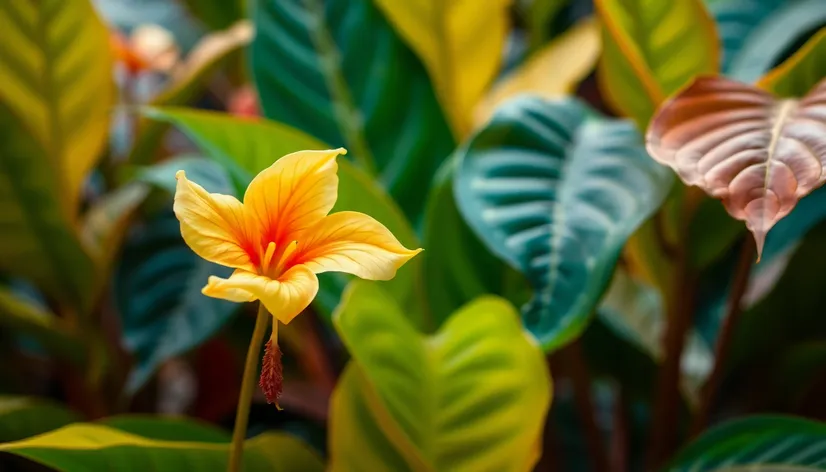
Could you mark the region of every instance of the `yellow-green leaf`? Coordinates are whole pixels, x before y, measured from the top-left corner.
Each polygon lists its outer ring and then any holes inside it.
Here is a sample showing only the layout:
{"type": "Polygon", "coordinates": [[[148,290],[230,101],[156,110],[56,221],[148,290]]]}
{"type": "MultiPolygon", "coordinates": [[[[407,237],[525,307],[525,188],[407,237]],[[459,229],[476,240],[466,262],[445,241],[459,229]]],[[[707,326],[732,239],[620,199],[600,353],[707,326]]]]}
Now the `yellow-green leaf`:
{"type": "Polygon", "coordinates": [[[65,308],[83,311],[88,307],[91,297],[91,281],[94,270],[92,260],[85,252],[68,215],[61,211],[61,196],[57,188],[58,170],[51,166],[49,158],[17,117],[0,100],[0,234],[4,235],[0,249],[0,272],[27,279],[65,308]]]}
{"type": "Polygon", "coordinates": [[[542,351],[536,341],[524,330],[514,307],[503,299],[488,296],[478,298],[455,312],[434,335],[424,335],[412,325],[397,302],[376,283],[357,281],[351,283],[334,318],[336,328],[353,358],[331,401],[330,471],[372,470],[391,471],[530,471],[538,457],[537,448],[551,396],[551,382],[542,351]]]}
{"type": "Polygon", "coordinates": [[[715,74],[719,68],[719,45],[714,21],[704,7],[702,0],[595,0],[595,6],[603,26],[603,52],[598,67],[598,78],[601,89],[609,104],[619,112],[634,119],[641,129],[645,129],[657,106],[664,100],[698,74],[715,74]]]}
{"type": "MultiPolygon", "coordinates": [[[[141,471],[156,470],[162,463],[164,470],[193,472],[222,471],[227,467],[229,443],[182,441],[171,441],[152,439],[98,424],[75,423],[42,435],[15,442],[0,444],[0,451],[12,453],[63,472],[85,472],[95,470],[141,471]]],[[[265,433],[246,441],[244,453],[243,471],[305,472],[324,471],[324,466],[319,457],[298,439],[284,433],[265,433]]]]}
{"type": "Polygon", "coordinates": [[[62,406],[46,399],[22,396],[0,396],[0,442],[14,441],[50,431],[65,425],[79,420],[78,415],[62,406]]]}
{"type": "Polygon", "coordinates": [[[570,94],[579,82],[591,72],[597,60],[601,48],[598,23],[595,19],[589,18],[579,23],[537,52],[518,68],[496,84],[476,107],[474,115],[474,126],[480,126],[488,120],[498,105],[517,94],[526,93],[534,94],[547,98],[555,98],[570,94]]]}
{"type": "Polygon", "coordinates": [[[512,0],[491,0],[482,5],[476,2],[459,0],[375,0],[378,6],[402,37],[418,55],[428,71],[441,104],[449,118],[455,135],[460,138],[470,132],[473,109],[499,70],[507,34],[510,30],[509,9],[512,0]]]}
{"type": "Polygon", "coordinates": [[[798,97],[806,95],[826,74],[826,28],[822,28],[793,55],[779,66],[771,71],[758,82],[758,86],[782,97],[798,97]]]}
{"type": "Polygon", "coordinates": [[[87,173],[94,165],[105,142],[109,124],[109,113],[115,97],[108,32],[88,0],[16,0],[0,2],[0,29],[3,41],[0,57],[0,98],[19,116],[46,150],[59,181],[62,208],[71,219],[75,217],[81,188],[87,173]]]}

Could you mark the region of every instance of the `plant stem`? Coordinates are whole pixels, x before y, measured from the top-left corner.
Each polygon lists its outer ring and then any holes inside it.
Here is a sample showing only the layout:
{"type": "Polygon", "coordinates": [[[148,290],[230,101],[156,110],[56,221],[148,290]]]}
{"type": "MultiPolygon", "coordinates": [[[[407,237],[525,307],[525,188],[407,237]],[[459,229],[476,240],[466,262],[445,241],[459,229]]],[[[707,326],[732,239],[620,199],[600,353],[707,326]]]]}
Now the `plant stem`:
{"type": "Polygon", "coordinates": [[[614,415],[613,419],[614,423],[612,440],[610,450],[611,463],[613,467],[613,472],[627,472],[628,468],[628,450],[629,446],[628,429],[628,413],[626,410],[626,405],[627,399],[622,385],[617,385],[616,392],[614,415]]]}
{"type": "Polygon", "coordinates": [[[601,472],[608,471],[608,459],[602,436],[594,416],[594,407],[591,396],[591,380],[587,364],[584,359],[580,340],[576,340],[565,349],[565,358],[567,366],[568,374],[573,384],[574,398],[579,417],[582,423],[586,438],[586,443],[589,455],[592,459],[595,470],[601,472]]]}
{"type": "Polygon", "coordinates": [[[261,351],[262,342],[269,324],[270,315],[262,303],[260,304],[252,337],[248,348],[243,375],[241,389],[238,401],[228,468],[228,472],[239,472],[241,468],[243,448],[246,433],[251,402],[256,383],[256,376],[258,369],[258,362],[261,351]]]}
{"type": "Polygon", "coordinates": [[[668,314],[664,336],[664,359],[659,371],[655,395],[652,425],[649,438],[649,447],[647,461],[647,470],[658,470],[677,445],[678,431],[679,385],[681,361],[685,343],[686,334],[691,326],[696,304],[697,275],[689,260],[688,233],[689,225],[701,196],[694,189],[690,187],[685,189],[682,205],[681,243],[677,248],[674,283],[668,297],[668,314]]]}
{"type": "Polygon", "coordinates": [[[691,437],[698,435],[705,427],[714,401],[720,386],[725,369],[726,360],[735,328],[742,311],[741,300],[746,291],[752,266],[754,261],[756,247],[753,239],[748,235],[743,245],[735,272],[731,291],[728,299],[727,310],[721,329],[715,344],[715,359],[712,371],[703,388],[699,407],[692,423],[691,430],[691,437]]]}

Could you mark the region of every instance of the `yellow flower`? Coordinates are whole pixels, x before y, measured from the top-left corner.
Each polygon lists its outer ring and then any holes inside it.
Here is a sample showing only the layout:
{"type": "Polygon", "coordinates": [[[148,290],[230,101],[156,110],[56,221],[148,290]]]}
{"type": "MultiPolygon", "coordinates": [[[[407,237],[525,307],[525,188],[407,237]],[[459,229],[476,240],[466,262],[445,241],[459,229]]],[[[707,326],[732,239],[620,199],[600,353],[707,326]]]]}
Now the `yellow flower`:
{"type": "Polygon", "coordinates": [[[349,211],[328,214],[337,200],[338,182],[336,156],[347,153],[344,148],[334,150],[297,152],[284,156],[254,178],[245,192],[243,203],[232,196],[209,193],[196,183],[189,181],[183,171],[178,171],[174,208],[184,240],[196,254],[207,260],[236,269],[228,279],[211,276],[202,291],[207,296],[238,302],[260,301],[274,317],[273,334],[267,345],[261,384],[270,402],[276,401],[280,391],[280,354],[277,347],[277,322],[288,323],[311,303],[319,289],[316,274],[329,271],[346,272],[368,280],[388,280],[394,277],[398,268],[422,250],[406,250],[382,223],[362,213],[349,211]]]}

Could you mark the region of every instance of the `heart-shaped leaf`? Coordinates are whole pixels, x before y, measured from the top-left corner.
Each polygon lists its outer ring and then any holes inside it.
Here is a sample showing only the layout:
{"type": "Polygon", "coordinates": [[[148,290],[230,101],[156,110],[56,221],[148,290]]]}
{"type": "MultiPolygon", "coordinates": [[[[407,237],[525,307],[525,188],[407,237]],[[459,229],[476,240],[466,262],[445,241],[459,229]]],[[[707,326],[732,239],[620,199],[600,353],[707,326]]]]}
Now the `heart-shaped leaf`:
{"type": "Polygon", "coordinates": [[[603,49],[598,68],[598,76],[600,87],[608,102],[621,113],[634,119],[643,130],[659,104],[696,75],[715,73],[718,69],[718,43],[714,23],[701,0],[674,0],[666,2],[649,2],[645,0],[595,0],[595,6],[603,26],[603,49]]]}
{"type": "Polygon", "coordinates": [[[423,62],[429,73],[443,108],[449,115],[456,136],[461,137],[470,132],[470,123],[472,110],[499,71],[502,54],[510,28],[509,10],[513,0],[496,0],[487,2],[484,8],[478,8],[477,3],[460,0],[421,0],[413,1],[377,0],[377,5],[423,62]]]}
{"type": "Polygon", "coordinates": [[[351,284],[334,318],[335,326],[353,358],[342,381],[333,393],[330,441],[332,471],[364,470],[427,471],[459,470],[530,471],[538,457],[538,445],[551,395],[550,380],[542,351],[520,325],[516,311],[504,300],[494,297],[482,297],[460,309],[432,336],[423,335],[409,322],[398,303],[374,283],[358,281],[351,284]]]}
{"type": "MultiPolygon", "coordinates": [[[[423,66],[390,26],[371,0],[258,0],[254,2],[256,35],[251,48],[251,64],[263,111],[267,117],[305,131],[334,148],[340,146],[348,149],[348,155],[370,174],[378,174],[381,182],[412,221],[417,221],[424,207],[426,187],[443,159],[453,150],[454,142],[423,66]]],[[[483,41],[493,32],[479,29],[483,41]]],[[[478,59],[487,63],[488,57],[478,59]]]]}
{"type": "Polygon", "coordinates": [[[7,396],[0,396],[0,443],[18,440],[50,431],[79,420],[78,415],[63,407],[48,400],[29,397],[7,396]]]}
{"type": "MultiPolygon", "coordinates": [[[[226,470],[229,456],[229,443],[158,440],[122,431],[105,425],[81,423],[76,423],[39,436],[15,442],[0,444],[0,451],[18,455],[62,472],[82,472],[112,469],[128,471],[142,471],[151,470],[161,463],[165,469],[198,472],[217,472],[226,470]]],[[[281,433],[265,433],[246,441],[244,449],[243,471],[266,470],[280,472],[304,471],[311,472],[324,470],[324,466],[319,457],[302,442],[289,435],[281,433]]]]}
{"type": "Polygon", "coordinates": [[[59,0],[0,2],[0,28],[3,32],[3,52],[0,56],[0,98],[21,118],[46,151],[52,168],[56,170],[56,185],[62,198],[58,203],[70,218],[75,218],[82,185],[88,172],[97,161],[108,131],[110,110],[115,98],[111,59],[107,45],[109,40],[108,31],[97,15],[89,0],[63,1],[59,0]]]}
{"type": "Polygon", "coordinates": [[[667,469],[668,472],[686,472],[698,470],[709,471],[724,471],[747,470],[751,472],[802,472],[823,470],[823,466],[826,462],[826,424],[792,417],[772,416],[756,416],[728,422],[714,428],[703,435],[679,453],[667,469]]]}
{"type": "Polygon", "coordinates": [[[457,202],[466,220],[492,251],[526,274],[535,290],[534,298],[524,310],[523,318],[526,325],[547,350],[558,349],[581,333],[608,285],[621,249],[633,231],[658,208],[670,188],[672,180],[667,171],[649,158],[632,123],[624,120],[610,120],[599,117],[585,105],[572,99],[553,102],[529,97],[514,99],[500,109],[486,127],[474,136],[459,152],[461,159],[455,181],[457,202]]]}
{"type": "Polygon", "coordinates": [[[795,48],[809,34],[826,23],[826,11],[821,0],[708,0],[709,8],[717,23],[723,52],[722,57],[722,70],[729,77],[746,82],[756,81],[776,64],[782,60],[784,55],[795,48]]]}
{"type": "Polygon", "coordinates": [[[803,98],[778,100],[770,94],[752,86],[722,78],[701,77],[661,107],[648,130],[646,138],[648,150],[654,159],[673,168],[686,184],[698,186],[711,196],[722,200],[727,210],[734,218],[744,221],[756,240],[759,258],[767,231],[794,208],[798,200],[826,181],[823,170],[826,153],[826,81],[822,82],[803,98]]]}
{"type": "Polygon", "coordinates": [[[238,308],[237,304],[205,296],[200,292],[210,275],[228,277],[233,270],[201,259],[186,246],[181,235],[179,222],[168,208],[162,213],[134,230],[127,240],[115,278],[115,295],[120,314],[125,346],[135,356],[136,365],[128,380],[127,389],[133,393],[144,384],[162,363],[172,357],[183,354],[210,338],[228,321],[238,308]]]}
{"type": "MultiPolygon", "coordinates": [[[[0,216],[0,232],[3,236],[3,242],[0,246],[0,271],[27,279],[70,311],[85,313],[91,303],[94,268],[92,260],[85,251],[69,217],[61,210],[64,197],[59,190],[58,170],[24,125],[4,104],[0,101],[0,216]]],[[[0,9],[9,7],[6,3],[0,9]]],[[[0,81],[3,73],[0,69],[0,81]]]]}
{"type": "MultiPolygon", "coordinates": [[[[262,119],[252,120],[219,113],[171,108],[151,108],[146,112],[151,118],[173,123],[191,138],[209,158],[220,164],[232,177],[234,190],[226,193],[233,193],[240,199],[252,177],[285,154],[305,149],[329,149],[326,145],[300,131],[285,125],[262,119]]],[[[391,198],[364,173],[345,160],[338,159],[339,193],[333,212],[347,210],[368,213],[386,226],[407,247],[418,247],[417,238],[410,225],[391,198]]],[[[420,278],[420,262],[414,259],[400,269],[394,279],[385,283],[386,287],[396,298],[412,305],[411,314],[415,313],[419,327],[425,324],[426,310],[423,297],[418,294],[422,289],[420,278]]],[[[353,277],[338,273],[320,274],[321,286],[320,291],[314,302],[328,317],[339,301],[342,289],[353,277]]]]}

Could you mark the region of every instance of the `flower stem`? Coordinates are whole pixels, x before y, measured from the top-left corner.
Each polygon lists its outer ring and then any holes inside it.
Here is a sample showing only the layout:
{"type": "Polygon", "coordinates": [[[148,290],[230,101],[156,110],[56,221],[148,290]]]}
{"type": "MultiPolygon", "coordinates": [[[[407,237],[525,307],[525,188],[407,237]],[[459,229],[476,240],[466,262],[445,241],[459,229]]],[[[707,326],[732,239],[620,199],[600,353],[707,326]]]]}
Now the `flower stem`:
{"type": "Polygon", "coordinates": [[[270,315],[262,303],[260,304],[252,337],[248,349],[243,375],[241,390],[238,402],[228,468],[228,472],[240,472],[244,441],[245,440],[251,401],[256,384],[258,365],[262,342],[269,324],[270,315]]]}

